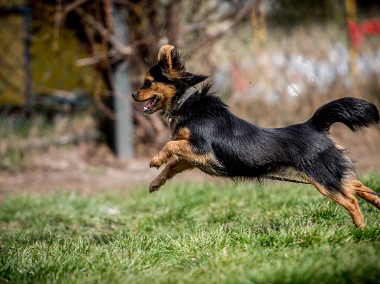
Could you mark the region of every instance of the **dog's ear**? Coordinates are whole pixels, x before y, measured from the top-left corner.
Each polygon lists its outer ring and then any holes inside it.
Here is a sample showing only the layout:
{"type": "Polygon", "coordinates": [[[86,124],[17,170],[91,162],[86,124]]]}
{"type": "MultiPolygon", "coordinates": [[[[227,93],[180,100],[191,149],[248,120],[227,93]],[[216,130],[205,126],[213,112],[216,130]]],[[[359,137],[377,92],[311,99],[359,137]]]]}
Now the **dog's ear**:
{"type": "Polygon", "coordinates": [[[189,85],[189,86],[193,86],[207,79],[209,77],[201,74],[193,74],[189,72],[185,72],[185,74],[184,79],[185,77],[187,81],[189,85]]]}
{"type": "Polygon", "coordinates": [[[165,45],[160,48],[158,55],[158,60],[162,70],[163,70],[164,74],[168,75],[168,76],[173,78],[178,77],[182,74],[181,73],[185,72],[185,65],[180,55],[175,47],[171,45],[165,45]]]}

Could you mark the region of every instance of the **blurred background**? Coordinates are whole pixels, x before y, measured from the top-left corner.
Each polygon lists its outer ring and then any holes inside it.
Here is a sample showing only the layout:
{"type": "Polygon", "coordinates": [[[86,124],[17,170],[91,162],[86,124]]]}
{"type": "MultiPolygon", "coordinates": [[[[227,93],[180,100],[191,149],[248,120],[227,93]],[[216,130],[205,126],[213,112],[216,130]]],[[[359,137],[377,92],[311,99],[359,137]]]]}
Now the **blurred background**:
{"type": "MultiPolygon", "coordinates": [[[[253,123],[266,127],[278,127],[307,120],[321,104],[343,96],[353,96],[366,99],[380,106],[380,2],[368,0],[255,0],[251,1],[235,0],[163,0],[141,1],[117,0],[0,0],[0,191],[7,191],[24,183],[31,185],[39,180],[38,188],[60,176],[61,182],[87,181],[90,189],[105,174],[108,180],[120,178],[132,180],[139,175],[148,175],[147,162],[170,138],[166,120],[156,114],[144,117],[141,104],[132,102],[129,95],[139,87],[148,68],[155,64],[159,47],[167,43],[177,46],[183,54],[189,70],[209,75],[214,84],[214,89],[230,106],[233,112],[253,123]]],[[[336,140],[351,152],[360,173],[373,169],[380,170],[380,128],[376,127],[354,134],[340,124],[333,126],[332,133],[336,140]]]]}

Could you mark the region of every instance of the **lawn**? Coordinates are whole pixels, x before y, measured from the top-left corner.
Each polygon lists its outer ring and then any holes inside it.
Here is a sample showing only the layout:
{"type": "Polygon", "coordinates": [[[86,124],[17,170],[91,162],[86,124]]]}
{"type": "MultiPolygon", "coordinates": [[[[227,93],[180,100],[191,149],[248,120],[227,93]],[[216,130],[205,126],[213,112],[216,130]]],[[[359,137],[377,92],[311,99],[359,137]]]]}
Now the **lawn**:
{"type": "MultiPolygon", "coordinates": [[[[149,194],[147,188],[139,187],[123,194],[111,191],[87,196],[74,192],[58,193],[50,196],[28,195],[7,198],[0,206],[0,283],[237,283],[380,283],[380,211],[363,201],[361,205],[367,224],[366,229],[360,230],[354,229],[347,211],[321,196],[312,186],[274,183],[255,184],[251,183],[240,183],[223,185],[186,183],[181,185],[174,180],[154,194],[149,194]]],[[[367,185],[380,192],[380,174],[372,174],[363,178],[367,185]]]]}

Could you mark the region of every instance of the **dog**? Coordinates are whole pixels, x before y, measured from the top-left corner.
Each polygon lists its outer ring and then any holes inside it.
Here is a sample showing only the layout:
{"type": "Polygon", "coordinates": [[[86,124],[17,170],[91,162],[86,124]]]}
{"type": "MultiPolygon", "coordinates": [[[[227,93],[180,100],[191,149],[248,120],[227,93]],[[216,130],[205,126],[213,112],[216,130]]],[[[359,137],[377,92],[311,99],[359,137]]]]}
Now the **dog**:
{"type": "Polygon", "coordinates": [[[345,150],[337,145],[329,136],[329,127],[336,122],[341,122],[353,131],[379,123],[379,112],[375,105],[364,100],[350,97],[334,100],[318,108],[311,118],[305,122],[281,128],[265,128],[253,125],[230,112],[228,106],[217,96],[211,92],[212,83],[205,83],[199,92],[194,86],[206,80],[208,76],[187,72],[182,56],[173,45],[165,45],[160,48],[158,55],[158,63],[147,72],[142,86],[132,96],[136,102],[147,102],[143,109],[145,115],[160,111],[168,119],[172,135],[171,139],[150,162],[150,167],[158,168],[166,163],[165,169],[150,183],[149,192],[157,191],[167,180],[184,171],[196,168],[210,175],[225,177],[232,179],[255,179],[288,177],[294,175],[311,184],[323,195],[332,199],[342,206],[349,212],[356,227],[364,227],[365,225],[356,195],[380,209],[380,197],[371,189],[363,185],[356,177],[353,161],[348,157],[345,150]]]}

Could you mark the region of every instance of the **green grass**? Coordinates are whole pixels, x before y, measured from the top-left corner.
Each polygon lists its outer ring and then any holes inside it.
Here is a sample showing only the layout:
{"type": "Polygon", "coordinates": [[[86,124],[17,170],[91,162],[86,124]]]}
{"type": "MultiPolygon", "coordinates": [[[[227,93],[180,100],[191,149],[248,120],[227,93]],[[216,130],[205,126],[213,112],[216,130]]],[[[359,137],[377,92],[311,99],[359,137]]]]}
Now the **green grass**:
{"type": "MultiPolygon", "coordinates": [[[[380,283],[380,211],[361,201],[362,211],[366,218],[367,228],[363,230],[355,229],[347,212],[322,196],[310,186],[288,184],[278,185],[270,183],[261,186],[248,183],[220,186],[209,184],[176,184],[172,182],[156,193],[150,195],[144,187],[123,194],[110,192],[89,197],[74,193],[58,193],[51,196],[22,196],[7,198],[0,206],[0,283],[221,283],[380,283]]],[[[366,182],[374,188],[380,188],[380,175],[373,174],[366,177],[366,182]]]]}

